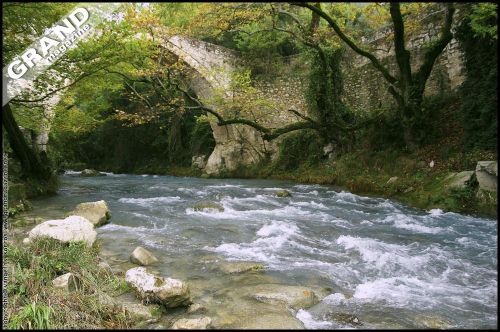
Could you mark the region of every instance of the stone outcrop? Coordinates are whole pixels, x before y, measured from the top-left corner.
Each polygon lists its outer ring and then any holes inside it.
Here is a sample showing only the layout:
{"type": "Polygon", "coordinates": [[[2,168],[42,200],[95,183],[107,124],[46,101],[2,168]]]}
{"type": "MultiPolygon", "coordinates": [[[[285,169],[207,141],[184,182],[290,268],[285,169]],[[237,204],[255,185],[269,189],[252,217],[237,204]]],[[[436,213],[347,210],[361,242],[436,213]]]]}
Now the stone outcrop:
{"type": "Polygon", "coordinates": [[[451,189],[454,188],[459,189],[463,189],[470,185],[471,185],[474,180],[474,171],[462,171],[464,172],[454,173],[450,174],[446,179],[446,181],[448,181],[447,187],[451,189]]]}
{"type": "Polygon", "coordinates": [[[72,216],[59,220],[49,220],[42,223],[33,228],[29,233],[29,239],[32,240],[39,237],[47,237],[55,239],[65,243],[72,241],[85,241],[89,247],[95,242],[97,234],[92,223],[85,218],[78,216],[72,216]]]}
{"type": "Polygon", "coordinates": [[[87,202],[78,204],[75,209],[71,212],[69,214],[83,217],[90,221],[95,227],[108,223],[111,216],[109,209],[106,202],[103,200],[93,202],[87,202]]]}
{"type": "Polygon", "coordinates": [[[399,178],[396,176],[392,177],[385,183],[388,185],[396,182],[399,178]]]}
{"type": "Polygon", "coordinates": [[[260,284],[255,286],[247,286],[240,289],[241,293],[262,302],[271,303],[281,303],[293,309],[305,309],[310,307],[319,302],[319,301],[314,291],[307,287],[276,284],[260,284]]]}
{"type": "Polygon", "coordinates": [[[475,172],[479,187],[480,190],[491,191],[497,191],[497,161],[478,161],[475,172]]]}
{"type": "Polygon", "coordinates": [[[60,276],[52,280],[52,284],[55,288],[62,289],[69,292],[74,291],[80,289],[81,285],[79,280],[78,279],[74,274],[70,273],[66,273],[66,274],[60,276]]]}
{"type": "Polygon", "coordinates": [[[210,317],[201,317],[203,318],[187,319],[183,318],[178,320],[173,324],[171,328],[174,329],[207,329],[210,325],[212,321],[210,317]]]}
{"type": "Polygon", "coordinates": [[[189,305],[191,302],[189,289],[187,284],[177,279],[159,277],[147,272],[145,268],[141,267],[137,267],[128,270],[125,275],[125,279],[129,286],[134,289],[140,298],[148,302],[161,304],[168,308],[170,308],[189,305]]]}
{"type": "Polygon", "coordinates": [[[158,262],[158,260],[152,253],[145,249],[139,246],[135,248],[135,249],[130,256],[130,260],[132,263],[145,266],[153,264],[158,262]]]}
{"type": "Polygon", "coordinates": [[[204,169],[207,163],[207,159],[205,155],[196,155],[192,157],[192,167],[194,167],[198,169],[204,169]]]}

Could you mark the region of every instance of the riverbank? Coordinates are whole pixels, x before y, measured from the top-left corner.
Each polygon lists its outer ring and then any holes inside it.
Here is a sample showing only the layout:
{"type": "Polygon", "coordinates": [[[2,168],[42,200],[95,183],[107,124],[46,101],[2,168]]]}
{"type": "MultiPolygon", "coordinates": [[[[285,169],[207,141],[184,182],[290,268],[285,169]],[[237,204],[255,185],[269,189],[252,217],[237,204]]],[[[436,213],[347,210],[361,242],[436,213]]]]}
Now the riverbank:
{"type": "MultiPolygon", "coordinates": [[[[493,218],[497,218],[498,201],[480,199],[477,195],[477,188],[472,187],[460,188],[449,188],[449,175],[458,172],[475,170],[477,162],[481,160],[497,160],[496,153],[491,151],[476,151],[465,153],[443,153],[438,150],[438,145],[432,145],[412,153],[405,153],[388,150],[375,152],[371,151],[357,151],[343,155],[333,160],[324,160],[314,165],[300,165],[295,169],[283,170],[278,163],[266,163],[244,168],[222,174],[219,178],[269,179],[293,181],[298,183],[309,184],[335,185],[341,189],[355,194],[392,199],[399,201],[412,207],[428,210],[438,208],[446,212],[453,212],[493,218]]],[[[146,174],[199,177],[204,176],[202,171],[194,167],[158,167],[150,166],[134,170],[131,174],[146,174]]]]}
{"type": "Polygon", "coordinates": [[[294,170],[286,171],[281,170],[278,165],[262,165],[237,171],[229,176],[245,178],[262,178],[288,180],[310,184],[322,184],[335,185],[345,190],[356,194],[393,199],[404,203],[410,206],[427,210],[437,208],[445,211],[497,218],[497,200],[481,200],[476,194],[477,188],[449,188],[448,176],[454,172],[469,171],[474,171],[478,160],[496,160],[496,155],[492,152],[478,151],[470,153],[456,154],[445,159],[438,156],[435,152],[428,148],[412,154],[400,154],[389,151],[372,152],[366,151],[359,151],[343,155],[337,159],[323,162],[313,166],[307,166],[303,165],[294,170]]]}

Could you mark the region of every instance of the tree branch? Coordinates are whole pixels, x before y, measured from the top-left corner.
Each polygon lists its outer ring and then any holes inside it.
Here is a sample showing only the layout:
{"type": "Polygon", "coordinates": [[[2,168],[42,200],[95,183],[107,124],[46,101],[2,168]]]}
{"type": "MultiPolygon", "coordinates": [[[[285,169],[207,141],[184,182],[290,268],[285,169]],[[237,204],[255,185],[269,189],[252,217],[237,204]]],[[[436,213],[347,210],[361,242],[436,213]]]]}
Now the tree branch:
{"type": "Polygon", "coordinates": [[[400,3],[390,2],[390,12],[391,16],[394,26],[394,38],[395,52],[396,58],[400,72],[402,76],[400,80],[400,84],[409,83],[411,80],[411,74],[410,55],[409,51],[405,49],[405,44],[404,25],[400,9],[400,3]]]}
{"type": "Polygon", "coordinates": [[[431,72],[436,59],[441,54],[444,49],[452,39],[453,35],[451,31],[452,21],[453,23],[453,17],[455,10],[453,4],[449,3],[445,6],[447,6],[447,11],[444,25],[442,27],[441,33],[441,37],[436,41],[428,48],[424,54],[424,61],[417,73],[415,77],[418,83],[420,89],[423,91],[425,87],[425,84],[431,72]]]}
{"type": "Polygon", "coordinates": [[[379,61],[374,55],[367,51],[362,49],[355,44],[350,38],[345,35],[335,21],[327,14],[322,10],[313,5],[306,3],[291,3],[291,5],[307,8],[316,13],[321,17],[327,21],[330,26],[336,33],[352,50],[361,55],[369,59],[376,69],[381,72],[384,78],[391,84],[395,84],[397,81],[397,79],[389,73],[389,72],[379,61]]]}

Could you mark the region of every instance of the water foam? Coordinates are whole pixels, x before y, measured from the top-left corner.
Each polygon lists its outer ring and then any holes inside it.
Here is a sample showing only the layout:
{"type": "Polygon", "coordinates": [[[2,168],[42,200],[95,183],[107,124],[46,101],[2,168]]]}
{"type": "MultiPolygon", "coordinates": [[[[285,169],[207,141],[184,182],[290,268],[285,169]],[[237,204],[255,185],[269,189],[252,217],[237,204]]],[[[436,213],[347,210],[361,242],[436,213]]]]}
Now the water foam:
{"type": "Polygon", "coordinates": [[[314,319],[311,314],[307,311],[303,309],[301,309],[296,313],[296,318],[300,320],[304,325],[305,329],[321,329],[331,327],[334,325],[330,322],[319,320],[314,319]]]}
{"type": "Polygon", "coordinates": [[[179,202],[184,201],[178,196],[167,196],[163,197],[141,198],[121,198],[117,201],[124,203],[134,204],[139,205],[145,207],[150,207],[154,205],[156,205],[156,203],[168,203],[179,202]]]}

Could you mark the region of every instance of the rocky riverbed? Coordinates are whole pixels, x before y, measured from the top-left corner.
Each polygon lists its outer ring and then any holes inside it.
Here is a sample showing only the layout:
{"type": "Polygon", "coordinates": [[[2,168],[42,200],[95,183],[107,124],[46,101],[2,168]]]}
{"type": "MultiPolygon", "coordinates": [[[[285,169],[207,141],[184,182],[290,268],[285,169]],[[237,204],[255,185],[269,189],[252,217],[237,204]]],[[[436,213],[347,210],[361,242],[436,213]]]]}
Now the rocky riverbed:
{"type": "Polygon", "coordinates": [[[87,214],[96,233],[96,241],[101,247],[100,256],[111,272],[124,278],[133,271],[152,280],[152,284],[137,282],[150,290],[141,292],[138,286],[120,298],[110,299],[136,310],[146,328],[358,328],[496,328],[497,233],[496,221],[434,210],[419,211],[389,200],[357,196],[332,187],[259,180],[223,180],[113,174],[97,177],[81,177],[75,172],[63,176],[59,195],[34,201],[34,210],[24,216],[25,226],[13,228],[15,241],[22,246],[22,240],[35,225],[50,219],[62,219],[75,211],[78,204],[104,200],[109,214],[101,207],[100,213],[87,214]],[[173,286],[179,293],[171,306],[151,293],[173,286]]]}

